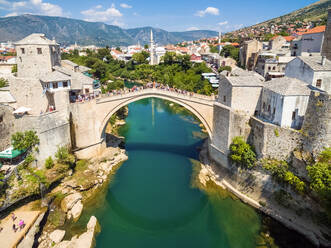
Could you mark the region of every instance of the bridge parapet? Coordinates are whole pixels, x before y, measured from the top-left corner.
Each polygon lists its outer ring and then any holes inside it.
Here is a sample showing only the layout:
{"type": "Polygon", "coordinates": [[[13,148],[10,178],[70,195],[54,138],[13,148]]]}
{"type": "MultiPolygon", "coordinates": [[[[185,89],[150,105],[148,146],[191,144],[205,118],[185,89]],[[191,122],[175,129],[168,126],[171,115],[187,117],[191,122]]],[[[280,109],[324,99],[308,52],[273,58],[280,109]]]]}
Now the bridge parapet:
{"type": "Polygon", "coordinates": [[[99,97],[96,101],[98,103],[106,102],[110,100],[112,101],[130,97],[135,97],[147,94],[158,94],[165,95],[169,97],[173,97],[183,99],[183,100],[198,101],[205,103],[209,102],[209,103],[213,104],[216,98],[215,96],[208,96],[194,93],[190,92],[183,93],[164,89],[154,88],[143,88],[145,89],[141,89],[134,91],[128,91],[118,94],[113,94],[109,95],[103,94],[100,99],[99,97]]]}

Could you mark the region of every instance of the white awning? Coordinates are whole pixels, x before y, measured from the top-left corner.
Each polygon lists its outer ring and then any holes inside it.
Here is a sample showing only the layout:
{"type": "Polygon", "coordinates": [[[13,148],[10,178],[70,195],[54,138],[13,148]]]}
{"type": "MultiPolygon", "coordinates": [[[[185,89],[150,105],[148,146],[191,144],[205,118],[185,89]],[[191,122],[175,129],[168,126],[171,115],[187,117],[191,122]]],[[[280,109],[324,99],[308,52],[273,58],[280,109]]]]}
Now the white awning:
{"type": "Polygon", "coordinates": [[[25,113],[31,110],[31,108],[24,107],[20,107],[14,111],[13,110],[13,114],[20,114],[25,113]]]}

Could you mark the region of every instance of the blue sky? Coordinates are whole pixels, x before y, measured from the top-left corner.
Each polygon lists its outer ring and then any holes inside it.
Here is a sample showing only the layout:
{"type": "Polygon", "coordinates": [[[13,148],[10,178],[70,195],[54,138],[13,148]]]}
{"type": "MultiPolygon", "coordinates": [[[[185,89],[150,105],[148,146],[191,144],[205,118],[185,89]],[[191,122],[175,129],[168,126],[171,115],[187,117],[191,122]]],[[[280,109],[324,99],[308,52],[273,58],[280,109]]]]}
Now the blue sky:
{"type": "Polygon", "coordinates": [[[207,29],[225,32],[261,22],[268,19],[282,15],[310,4],[316,2],[316,0],[279,0],[275,1],[261,0],[152,0],[45,0],[0,0],[0,16],[9,16],[18,15],[26,13],[56,16],[61,16],[90,21],[99,21],[127,28],[150,26],[161,28],[170,31],[179,31],[201,29],[207,29]]]}

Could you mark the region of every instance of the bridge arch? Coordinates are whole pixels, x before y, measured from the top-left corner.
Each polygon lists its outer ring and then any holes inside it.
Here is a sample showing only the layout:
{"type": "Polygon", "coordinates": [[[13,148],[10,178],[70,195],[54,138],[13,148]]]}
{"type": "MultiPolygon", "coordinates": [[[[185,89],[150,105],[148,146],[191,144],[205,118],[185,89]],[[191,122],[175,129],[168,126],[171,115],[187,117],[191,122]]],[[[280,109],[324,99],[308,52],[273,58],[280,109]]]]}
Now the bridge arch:
{"type": "MultiPolygon", "coordinates": [[[[205,104],[211,109],[211,113],[205,113],[201,112],[201,109],[197,109],[195,105],[201,105],[201,102],[196,102],[196,104],[192,104],[194,101],[187,101],[187,99],[181,99],[181,97],[177,97],[169,96],[166,93],[162,94],[162,92],[146,92],[145,94],[141,94],[123,99],[122,101],[116,101],[115,105],[112,103],[112,108],[107,111],[101,123],[99,133],[101,138],[104,137],[104,133],[108,122],[112,115],[114,114],[121,108],[128,105],[133,102],[148,98],[157,98],[169,101],[180,105],[187,109],[199,119],[206,129],[210,138],[212,138],[212,121],[210,121],[210,114],[212,119],[212,114],[213,104],[205,104]]],[[[107,102],[105,101],[96,104],[104,104],[107,102]]]]}

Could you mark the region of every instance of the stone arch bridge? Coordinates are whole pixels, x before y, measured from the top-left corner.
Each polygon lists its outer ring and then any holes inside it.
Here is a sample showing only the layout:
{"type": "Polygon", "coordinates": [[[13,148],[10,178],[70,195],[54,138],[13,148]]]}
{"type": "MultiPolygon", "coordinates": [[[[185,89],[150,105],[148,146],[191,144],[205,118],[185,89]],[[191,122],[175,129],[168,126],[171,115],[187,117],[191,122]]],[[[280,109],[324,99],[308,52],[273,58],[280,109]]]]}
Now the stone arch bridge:
{"type": "Polygon", "coordinates": [[[101,151],[105,146],[105,128],[111,116],[122,107],[139,100],[152,97],[164,99],[178,104],[184,107],[193,113],[203,124],[208,132],[210,138],[212,139],[213,135],[214,117],[214,111],[215,97],[206,96],[197,94],[184,94],[157,88],[148,88],[133,92],[129,92],[118,95],[114,95],[98,98],[98,99],[82,103],[76,103],[71,105],[71,110],[74,129],[75,130],[74,134],[75,146],[79,149],[78,153],[79,157],[85,158],[91,157],[101,151]]]}

